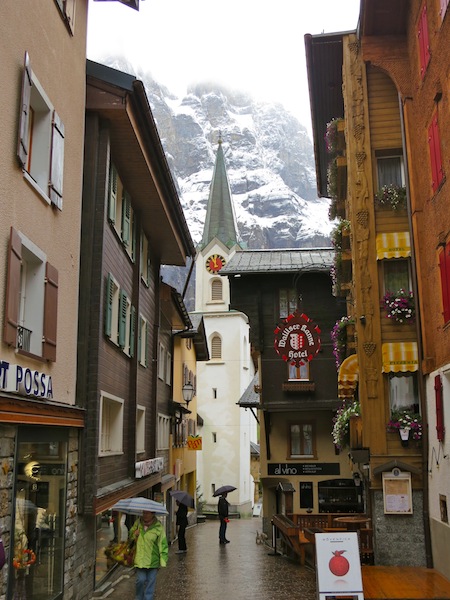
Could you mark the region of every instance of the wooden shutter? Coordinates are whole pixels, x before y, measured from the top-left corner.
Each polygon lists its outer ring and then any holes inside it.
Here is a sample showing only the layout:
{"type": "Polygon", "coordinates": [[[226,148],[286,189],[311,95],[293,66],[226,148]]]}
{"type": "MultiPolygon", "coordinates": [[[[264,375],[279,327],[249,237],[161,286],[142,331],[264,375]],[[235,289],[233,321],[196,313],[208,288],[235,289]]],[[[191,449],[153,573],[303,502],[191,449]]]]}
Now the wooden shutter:
{"type": "Polygon", "coordinates": [[[139,363],[141,362],[142,358],[142,345],[143,329],[144,321],[143,319],[140,315],[139,318],[138,338],[137,351],[137,359],[139,363]]]}
{"type": "Polygon", "coordinates": [[[111,338],[112,324],[113,300],[114,298],[114,281],[110,272],[107,276],[106,287],[106,291],[105,314],[105,335],[111,338]]]}
{"type": "Polygon", "coordinates": [[[446,256],[448,253],[448,248],[446,247],[439,255],[439,264],[441,276],[441,287],[443,307],[443,313],[444,323],[447,323],[450,319],[450,305],[449,282],[449,277],[450,273],[447,273],[448,262],[446,256]]]}
{"type": "Polygon", "coordinates": [[[20,290],[21,284],[22,244],[21,239],[17,231],[11,227],[8,251],[8,269],[6,287],[6,297],[3,341],[10,346],[16,347],[17,341],[17,330],[19,315],[20,290]]]}
{"type": "Polygon", "coordinates": [[[127,297],[126,293],[122,290],[120,290],[119,311],[119,345],[121,348],[125,348],[126,334],[127,309],[127,297]]]}
{"type": "Polygon", "coordinates": [[[425,74],[431,55],[429,45],[429,38],[427,16],[427,7],[425,2],[419,18],[418,29],[418,42],[419,46],[420,68],[421,77],[423,78],[425,74]]]}
{"type": "Polygon", "coordinates": [[[213,279],[211,285],[211,299],[214,301],[218,301],[222,300],[222,280],[220,279],[213,279]]]}
{"type": "Polygon", "coordinates": [[[130,358],[134,356],[135,337],[136,321],[136,310],[134,306],[131,306],[130,321],[130,329],[129,334],[130,346],[129,350],[130,358]]]}
{"type": "Polygon", "coordinates": [[[211,349],[211,358],[216,359],[220,359],[222,356],[221,348],[222,348],[221,342],[221,338],[219,336],[215,336],[212,338],[211,349]]]}
{"type": "Polygon", "coordinates": [[[130,238],[130,231],[131,209],[131,199],[129,194],[124,190],[123,194],[122,207],[122,240],[124,244],[128,246],[130,238]]]}
{"type": "Polygon", "coordinates": [[[22,168],[26,169],[27,167],[29,149],[28,146],[29,139],[28,135],[30,111],[30,106],[32,82],[32,72],[28,53],[26,51],[24,61],[24,69],[22,81],[21,104],[19,124],[17,155],[22,168]]]}
{"type": "Polygon", "coordinates": [[[53,111],[52,126],[52,136],[50,173],[49,192],[49,196],[53,205],[62,210],[64,158],[64,126],[56,111],[53,111]]]}
{"type": "Polygon", "coordinates": [[[114,224],[116,220],[117,191],[117,180],[118,178],[117,171],[113,163],[110,163],[109,176],[109,185],[108,208],[108,219],[110,223],[114,224]]]}
{"type": "Polygon", "coordinates": [[[56,360],[57,326],[58,289],[58,273],[57,269],[47,262],[46,267],[44,306],[43,337],[43,357],[47,360],[55,362],[56,360]]]}

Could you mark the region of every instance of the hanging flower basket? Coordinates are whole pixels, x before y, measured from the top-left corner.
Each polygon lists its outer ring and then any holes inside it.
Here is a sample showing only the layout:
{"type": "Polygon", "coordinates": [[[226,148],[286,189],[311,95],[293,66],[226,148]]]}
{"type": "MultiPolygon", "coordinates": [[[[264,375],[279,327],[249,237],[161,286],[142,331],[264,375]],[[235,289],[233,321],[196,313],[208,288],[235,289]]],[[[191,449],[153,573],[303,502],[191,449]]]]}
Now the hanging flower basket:
{"type": "Polygon", "coordinates": [[[388,208],[395,210],[404,209],[406,206],[406,188],[398,185],[391,184],[380,187],[382,188],[375,194],[375,201],[378,206],[382,208],[388,208]]]}
{"type": "Polygon", "coordinates": [[[350,441],[350,418],[352,417],[361,415],[360,405],[358,401],[350,400],[346,400],[337,411],[335,416],[333,419],[333,424],[332,435],[335,448],[340,450],[346,446],[348,446],[350,441]]]}
{"type": "Polygon", "coordinates": [[[406,410],[401,411],[394,411],[388,424],[387,425],[387,432],[394,432],[398,431],[403,443],[411,439],[418,441],[422,439],[423,428],[422,425],[422,419],[420,414],[406,410]],[[408,436],[406,438],[406,432],[408,432],[408,436]]]}
{"type": "Polygon", "coordinates": [[[387,291],[381,300],[381,308],[386,311],[386,317],[400,324],[410,323],[414,323],[415,319],[415,305],[413,292],[401,289],[396,292],[387,291]]]}
{"type": "Polygon", "coordinates": [[[347,332],[348,326],[355,323],[354,317],[344,316],[336,322],[330,334],[333,345],[333,354],[335,358],[336,366],[338,368],[346,356],[347,344],[347,332]]]}

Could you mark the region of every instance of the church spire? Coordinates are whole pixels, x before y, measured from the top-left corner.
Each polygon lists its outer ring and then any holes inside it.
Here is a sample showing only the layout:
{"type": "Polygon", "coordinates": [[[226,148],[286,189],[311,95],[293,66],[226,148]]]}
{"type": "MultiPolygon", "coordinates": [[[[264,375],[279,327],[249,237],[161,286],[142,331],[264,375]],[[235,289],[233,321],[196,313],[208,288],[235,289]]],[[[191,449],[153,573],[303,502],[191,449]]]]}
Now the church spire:
{"type": "Polygon", "coordinates": [[[229,248],[240,243],[230,188],[226,170],[222,145],[222,136],[220,131],[219,133],[218,146],[215,164],[208,202],[206,217],[201,246],[203,248],[212,240],[216,238],[229,248]]]}

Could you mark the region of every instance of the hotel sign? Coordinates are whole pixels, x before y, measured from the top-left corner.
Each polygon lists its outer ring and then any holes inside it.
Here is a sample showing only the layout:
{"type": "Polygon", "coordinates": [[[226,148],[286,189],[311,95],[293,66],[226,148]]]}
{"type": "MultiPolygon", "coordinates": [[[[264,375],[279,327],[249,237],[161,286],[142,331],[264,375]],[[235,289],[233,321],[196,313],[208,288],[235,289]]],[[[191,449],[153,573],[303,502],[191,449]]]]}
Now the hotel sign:
{"type": "Polygon", "coordinates": [[[285,361],[297,367],[306,364],[314,358],[320,350],[321,344],[319,327],[306,315],[296,312],[289,315],[274,331],[275,337],[274,346],[276,351],[281,357],[285,361]]]}

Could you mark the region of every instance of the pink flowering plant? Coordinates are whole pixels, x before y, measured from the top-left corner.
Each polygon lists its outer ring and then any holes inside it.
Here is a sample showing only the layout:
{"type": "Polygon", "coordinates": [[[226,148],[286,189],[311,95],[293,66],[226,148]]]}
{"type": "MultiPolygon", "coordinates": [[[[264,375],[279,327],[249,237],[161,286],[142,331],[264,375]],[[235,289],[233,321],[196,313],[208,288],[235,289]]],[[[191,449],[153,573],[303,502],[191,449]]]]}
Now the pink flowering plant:
{"type": "Polygon", "coordinates": [[[409,430],[410,434],[414,440],[420,441],[422,438],[423,429],[422,424],[422,419],[420,414],[407,410],[400,411],[392,411],[391,418],[387,426],[387,430],[390,432],[394,432],[403,429],[409,430]]]}
{"type": "Polygon", "coordinates": [[[336,366],[338,369],[345,357],[347,344],[347,325],[354,324],[355,322],[354,317],[344,316],[336,322],[330,334],[333,345],[333,354],[335,358],[336,366]]]}
{"type": "Polygon", "coordinates": [[[382,186],[380,190],[375,194],[375,200],[378,206],[390,208],[394,210],[405,208],[406,204],[406,187],[400,186],[392,184],[382,186]]]}
{"type": "Polygon", "coordinates": [[[346,399],[336,413],[333,419],[333,423],[332,436],[335,447],[341,450],[350,443],[350,417],[361,415],[360,405],[359,402],[352,399],[346,399]]]}
{"type": "Polygon", "coordinates": [[[337,154],[338,150],[338,128],[339,124],[343,122],[343,118],[335,118],[327,123],[325,135],[326,149],[328,154],[333,155],[337,154]]]}
{"type": "Polygon", "coordinates": [[[413,323],[415,319],[415,308],[413,292],[401,289],[396,292],[387,291],[381,300],[381,306],[386,312],[386,317],[398,323],[413,323]]]}

